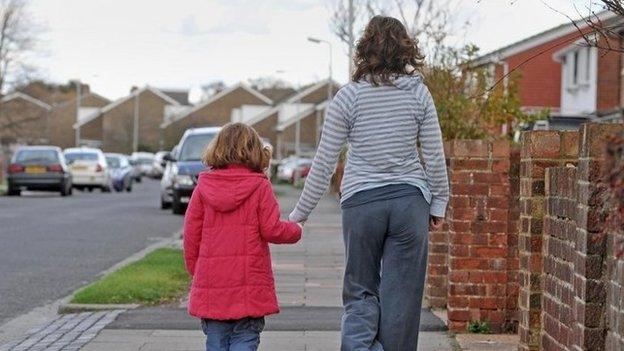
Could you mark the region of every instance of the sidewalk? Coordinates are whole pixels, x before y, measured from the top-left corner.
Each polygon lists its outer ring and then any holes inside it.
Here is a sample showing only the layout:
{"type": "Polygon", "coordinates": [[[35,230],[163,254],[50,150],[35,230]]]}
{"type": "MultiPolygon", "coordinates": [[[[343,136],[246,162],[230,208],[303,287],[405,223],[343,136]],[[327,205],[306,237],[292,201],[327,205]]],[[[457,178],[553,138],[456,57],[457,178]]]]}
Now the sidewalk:
{"type": "MultiPolygon", "coordinates": [[[[305,227],[304,239],[296,245],[282,246],[271,246],[278,293],[282,311],[279,315],[268,317],[266,328],[262,334],[260,351],[328,350],[339,350],[342,275],[344,268],[339,206],[334,198],[326,197],[312,215],[305,227]]],[[[88,351],[116,350],[121,351],[148,351],[203,350],[204,337],[197,321],[187,316],[183,306],[163,306],[128,311],[120,315],[81,350],[88,351]]],[[[432,350],[440,351],[453,350],[453,339],[448,336],[441,321],[427,310],[423,310],[422,317],[423,322],[419,350],[423,351],[432,350]]],[[[293,207],[299,191],[290,187],[279,186],[277,190],[284,213],[293,207]]]]}

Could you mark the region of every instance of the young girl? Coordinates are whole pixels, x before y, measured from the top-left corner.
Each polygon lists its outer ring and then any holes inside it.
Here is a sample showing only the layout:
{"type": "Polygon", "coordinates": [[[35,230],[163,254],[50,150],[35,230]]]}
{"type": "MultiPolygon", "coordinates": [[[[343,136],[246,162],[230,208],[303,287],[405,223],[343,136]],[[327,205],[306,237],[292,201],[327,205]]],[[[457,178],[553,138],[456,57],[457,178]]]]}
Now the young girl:
{"type": "Polygon", "coordinates": [[[296,243],[301,237],[302,228],[299,224],[280,220],[280,210],[270,182],[263,172],[269,165],[271,151],[265,147],[254,129],[242,123],[233,123],[224,126],[205,152],[203,162],[212,170],[201,173],[186,213],[184,227],[184,253],[187,271],[193,276],[189,302],[189,314],[202,319],[202,328],[207,338],[206,351],[220,350],[247,351],[257,350],[264,325],[264,316],[279,312],[275,289],[268,243],[296,243]]]}

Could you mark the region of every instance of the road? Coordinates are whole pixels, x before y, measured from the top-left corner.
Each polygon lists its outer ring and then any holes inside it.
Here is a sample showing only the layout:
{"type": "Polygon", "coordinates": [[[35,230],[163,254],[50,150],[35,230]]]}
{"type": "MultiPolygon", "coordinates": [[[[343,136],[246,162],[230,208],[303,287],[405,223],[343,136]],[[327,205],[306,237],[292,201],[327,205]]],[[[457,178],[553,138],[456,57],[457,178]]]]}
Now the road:
{"type": "Polygon", "coordinates": [[[0,324],[33,308],[44,305],[66,296],[79,287],[96,279],[99,273],[161,238],[168,237],[181,228],[183,218],[159,209],[159,182],[143,178],[144,182],[134,185],[133,193],[115,193],[103,194],[96,190],[92,193],[75,191],[73,197],[63,198],[55,194],[43,193],[30,193],[21,197],[0,197],[0,324]]]}

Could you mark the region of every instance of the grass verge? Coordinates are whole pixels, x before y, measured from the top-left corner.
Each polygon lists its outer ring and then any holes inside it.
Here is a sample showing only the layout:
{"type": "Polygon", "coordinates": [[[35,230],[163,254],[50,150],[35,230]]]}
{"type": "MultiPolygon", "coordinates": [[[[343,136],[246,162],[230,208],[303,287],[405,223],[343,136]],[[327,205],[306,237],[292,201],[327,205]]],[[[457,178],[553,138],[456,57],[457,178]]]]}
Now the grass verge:
{"type": "Polygon", "coordinates": [[[167,302],[180,298],[188,289],[190,279],[184,267],[183,255],[181,249],[167,248],[160,248],[150,253],[140,260],[123,267],[116,271],[91,284],[84,289],[75,294],[71,302],[83,304],[129,304],[133,303],[144,304],[155,304],[167,302]]]}

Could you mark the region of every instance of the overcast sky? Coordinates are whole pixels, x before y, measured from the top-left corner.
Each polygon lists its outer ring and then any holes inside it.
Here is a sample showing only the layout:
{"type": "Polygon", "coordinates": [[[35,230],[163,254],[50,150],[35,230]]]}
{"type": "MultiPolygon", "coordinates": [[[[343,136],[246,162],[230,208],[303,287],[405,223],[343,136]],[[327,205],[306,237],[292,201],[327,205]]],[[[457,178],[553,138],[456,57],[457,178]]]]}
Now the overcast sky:
{"type": "MultiPolygon", "coordinates": [[[[91,85],[92,90],[112,99],[126,95],[131,86],[149,84],[155,87],[193,89],[213,80],[222,80],[229,84],[261,76],[272,76],[301,85],[327,77],[328,47],[307,42],[306,37],[311,36],[330,40],[334,45],[334,78],[343,83],[347,81],[347,66],[346,49],[331,33],[328,22],[331,11],[332,0],[179,0],[175,1],[141,0],[31,0],[29,9],[35,20],[45,27],[35,63],[42,78],[58,82],[78,78],[91,85]]],[[[464,39],[474,43],[487,52],[565,22],[566,18],[546,7],[541,0],[456,0],[460,3],[455,14],[458,23],[470,18],[471,24],[464,39]]],[[[571,15],[576,13],[571,4],[574,0],[543,0],[571,15]]],[[[454,40],[458,42],[464,41],[463,34],[454,40]]],[[[577,0],[577,4],[582,6],[587,0],[577,0]]]]}

